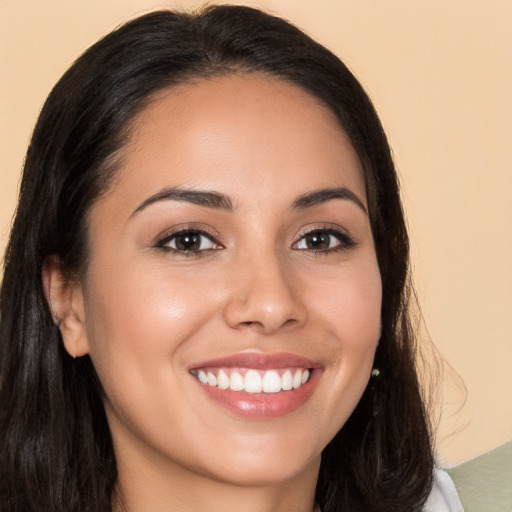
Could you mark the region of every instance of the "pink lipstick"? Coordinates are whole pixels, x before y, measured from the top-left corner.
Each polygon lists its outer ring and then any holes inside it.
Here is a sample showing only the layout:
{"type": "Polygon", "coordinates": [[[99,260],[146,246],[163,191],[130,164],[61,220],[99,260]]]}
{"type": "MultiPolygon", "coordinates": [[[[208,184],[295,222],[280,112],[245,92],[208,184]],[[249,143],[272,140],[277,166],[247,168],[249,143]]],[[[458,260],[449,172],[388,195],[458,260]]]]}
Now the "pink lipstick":
{"type": "Polygon", "coordinates": [[[268,354],[249,352],[202,362],[190,368],[190,372],[207,396],[236,415],[252,419],[269,419],[291,413],[306,402],[313,391],[322,373],[322,366],[298,355],[285,353],[268,354]]]}

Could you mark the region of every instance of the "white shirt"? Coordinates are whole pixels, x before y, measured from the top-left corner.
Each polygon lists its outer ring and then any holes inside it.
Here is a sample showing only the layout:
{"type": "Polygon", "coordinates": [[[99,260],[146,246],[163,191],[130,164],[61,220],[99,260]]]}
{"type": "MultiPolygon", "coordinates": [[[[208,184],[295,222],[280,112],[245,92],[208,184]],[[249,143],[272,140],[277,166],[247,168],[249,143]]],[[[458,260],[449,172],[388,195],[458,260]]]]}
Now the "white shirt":
{"type": "Polygon", "coordinates": [[[448,474],[444,471],[439,469],[435,471],[435,479],[433,487],[423,511],[426,512],[464,512],[464,510],[453,482],[448,474]]]}

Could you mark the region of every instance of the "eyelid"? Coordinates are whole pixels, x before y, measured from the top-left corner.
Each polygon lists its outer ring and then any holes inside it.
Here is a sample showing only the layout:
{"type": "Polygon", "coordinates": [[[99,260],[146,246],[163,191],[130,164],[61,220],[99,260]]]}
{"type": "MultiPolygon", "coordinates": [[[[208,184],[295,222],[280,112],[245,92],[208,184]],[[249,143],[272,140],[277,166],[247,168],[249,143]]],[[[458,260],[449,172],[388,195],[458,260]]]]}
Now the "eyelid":
{"type": "MultiPolygon", "coordinates": [[[[357,244],[356,240],[347,232],[347,230],[338,225],[326,224],[321,225],[312,225],[303,230],[296,236],[292,246],[295,249],[296,245],[306,236],[314,233],[325,233],[334,236],[339,240],[340,244],[330,249],[317,249],[319,250],[310,249],[308,250],[318,253],[325,253],[348,250],[356,246],[357,244]]],[[[302,251],[306,251],[309,249],[296,249],[302,251]]]]}
{"type": "Polygon", "coordinates": [[[216,250],[219,248],[224,248],[224,245],[219,241],[220,235],[210,227],[200,224],[190,223],[192,224],[182,224],[171,228],[159,235],[153,245],[154,248],[166,249],[171,251],[175,251],[183,255],[187,251],[181,251],[168,246],[167,244],[174,238],[186,233],[196,233],[209,239],[216,245],[220,247],[213,249],[204,249],[200,251],[190,251],[190,253],[194,252],[198,253],[210,250],[216,250]]]}

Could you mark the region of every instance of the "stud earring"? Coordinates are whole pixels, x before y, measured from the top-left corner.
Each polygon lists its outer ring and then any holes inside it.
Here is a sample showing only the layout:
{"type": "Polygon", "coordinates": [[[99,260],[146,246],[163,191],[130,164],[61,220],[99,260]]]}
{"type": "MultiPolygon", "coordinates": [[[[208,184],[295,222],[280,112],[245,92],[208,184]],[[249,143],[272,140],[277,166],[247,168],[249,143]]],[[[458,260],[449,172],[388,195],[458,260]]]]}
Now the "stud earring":
{"type": "Polygon", "coordinates": [[[378,368],[374,368],[371,373],[371,377],[374,379],[378,378],[380,375],[380,370],[378,368]]]}

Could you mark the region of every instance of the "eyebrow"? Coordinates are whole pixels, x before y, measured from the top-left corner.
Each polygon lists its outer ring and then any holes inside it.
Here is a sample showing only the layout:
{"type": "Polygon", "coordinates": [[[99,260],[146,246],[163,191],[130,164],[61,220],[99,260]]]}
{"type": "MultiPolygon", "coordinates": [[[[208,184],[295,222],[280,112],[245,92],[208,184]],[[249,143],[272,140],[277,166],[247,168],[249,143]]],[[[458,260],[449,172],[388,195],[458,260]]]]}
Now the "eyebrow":
{"type": "Polygon", "coordinates": [[[175,201],[186,202],[210,208],[231,211],[235,210],[231,199],[227,196],[217,192],[176,188],[164,188],[164,189],[149,197],[142,202],[132,213],[130,217],[132,217],[149,206],[162,201],[175,201]]]}
{"type": "MultiPolygon", "coordinates": [[[[232,200],[227,196],[218,192],[185,189],[173,187],[174,188],[165,188],[147,198],[132,212],[131,217],[153,204],[164,201],[177,201],[186,202],[210,208],[231,211],[235,210],[232,200]]],[[[344,187],[326,188],[307,193],[298,197],[292,204],[291,210],[303,210],[335,199],[348,200],[356,204],[361,210],[367,214],[367,209],[359,198],[350,190],[344,187]]]]}
{"type": "Polygon", "coordinates": [[[338,188],[327,188],[307,193],[298,197],[292,204],[292,209],[301,210],[316,206],[335,199],[348,200],[356,204],[364,213],[368,214],[366,207],[360,199],[350,190],[344,187],[340,187],[338,188]]]}

